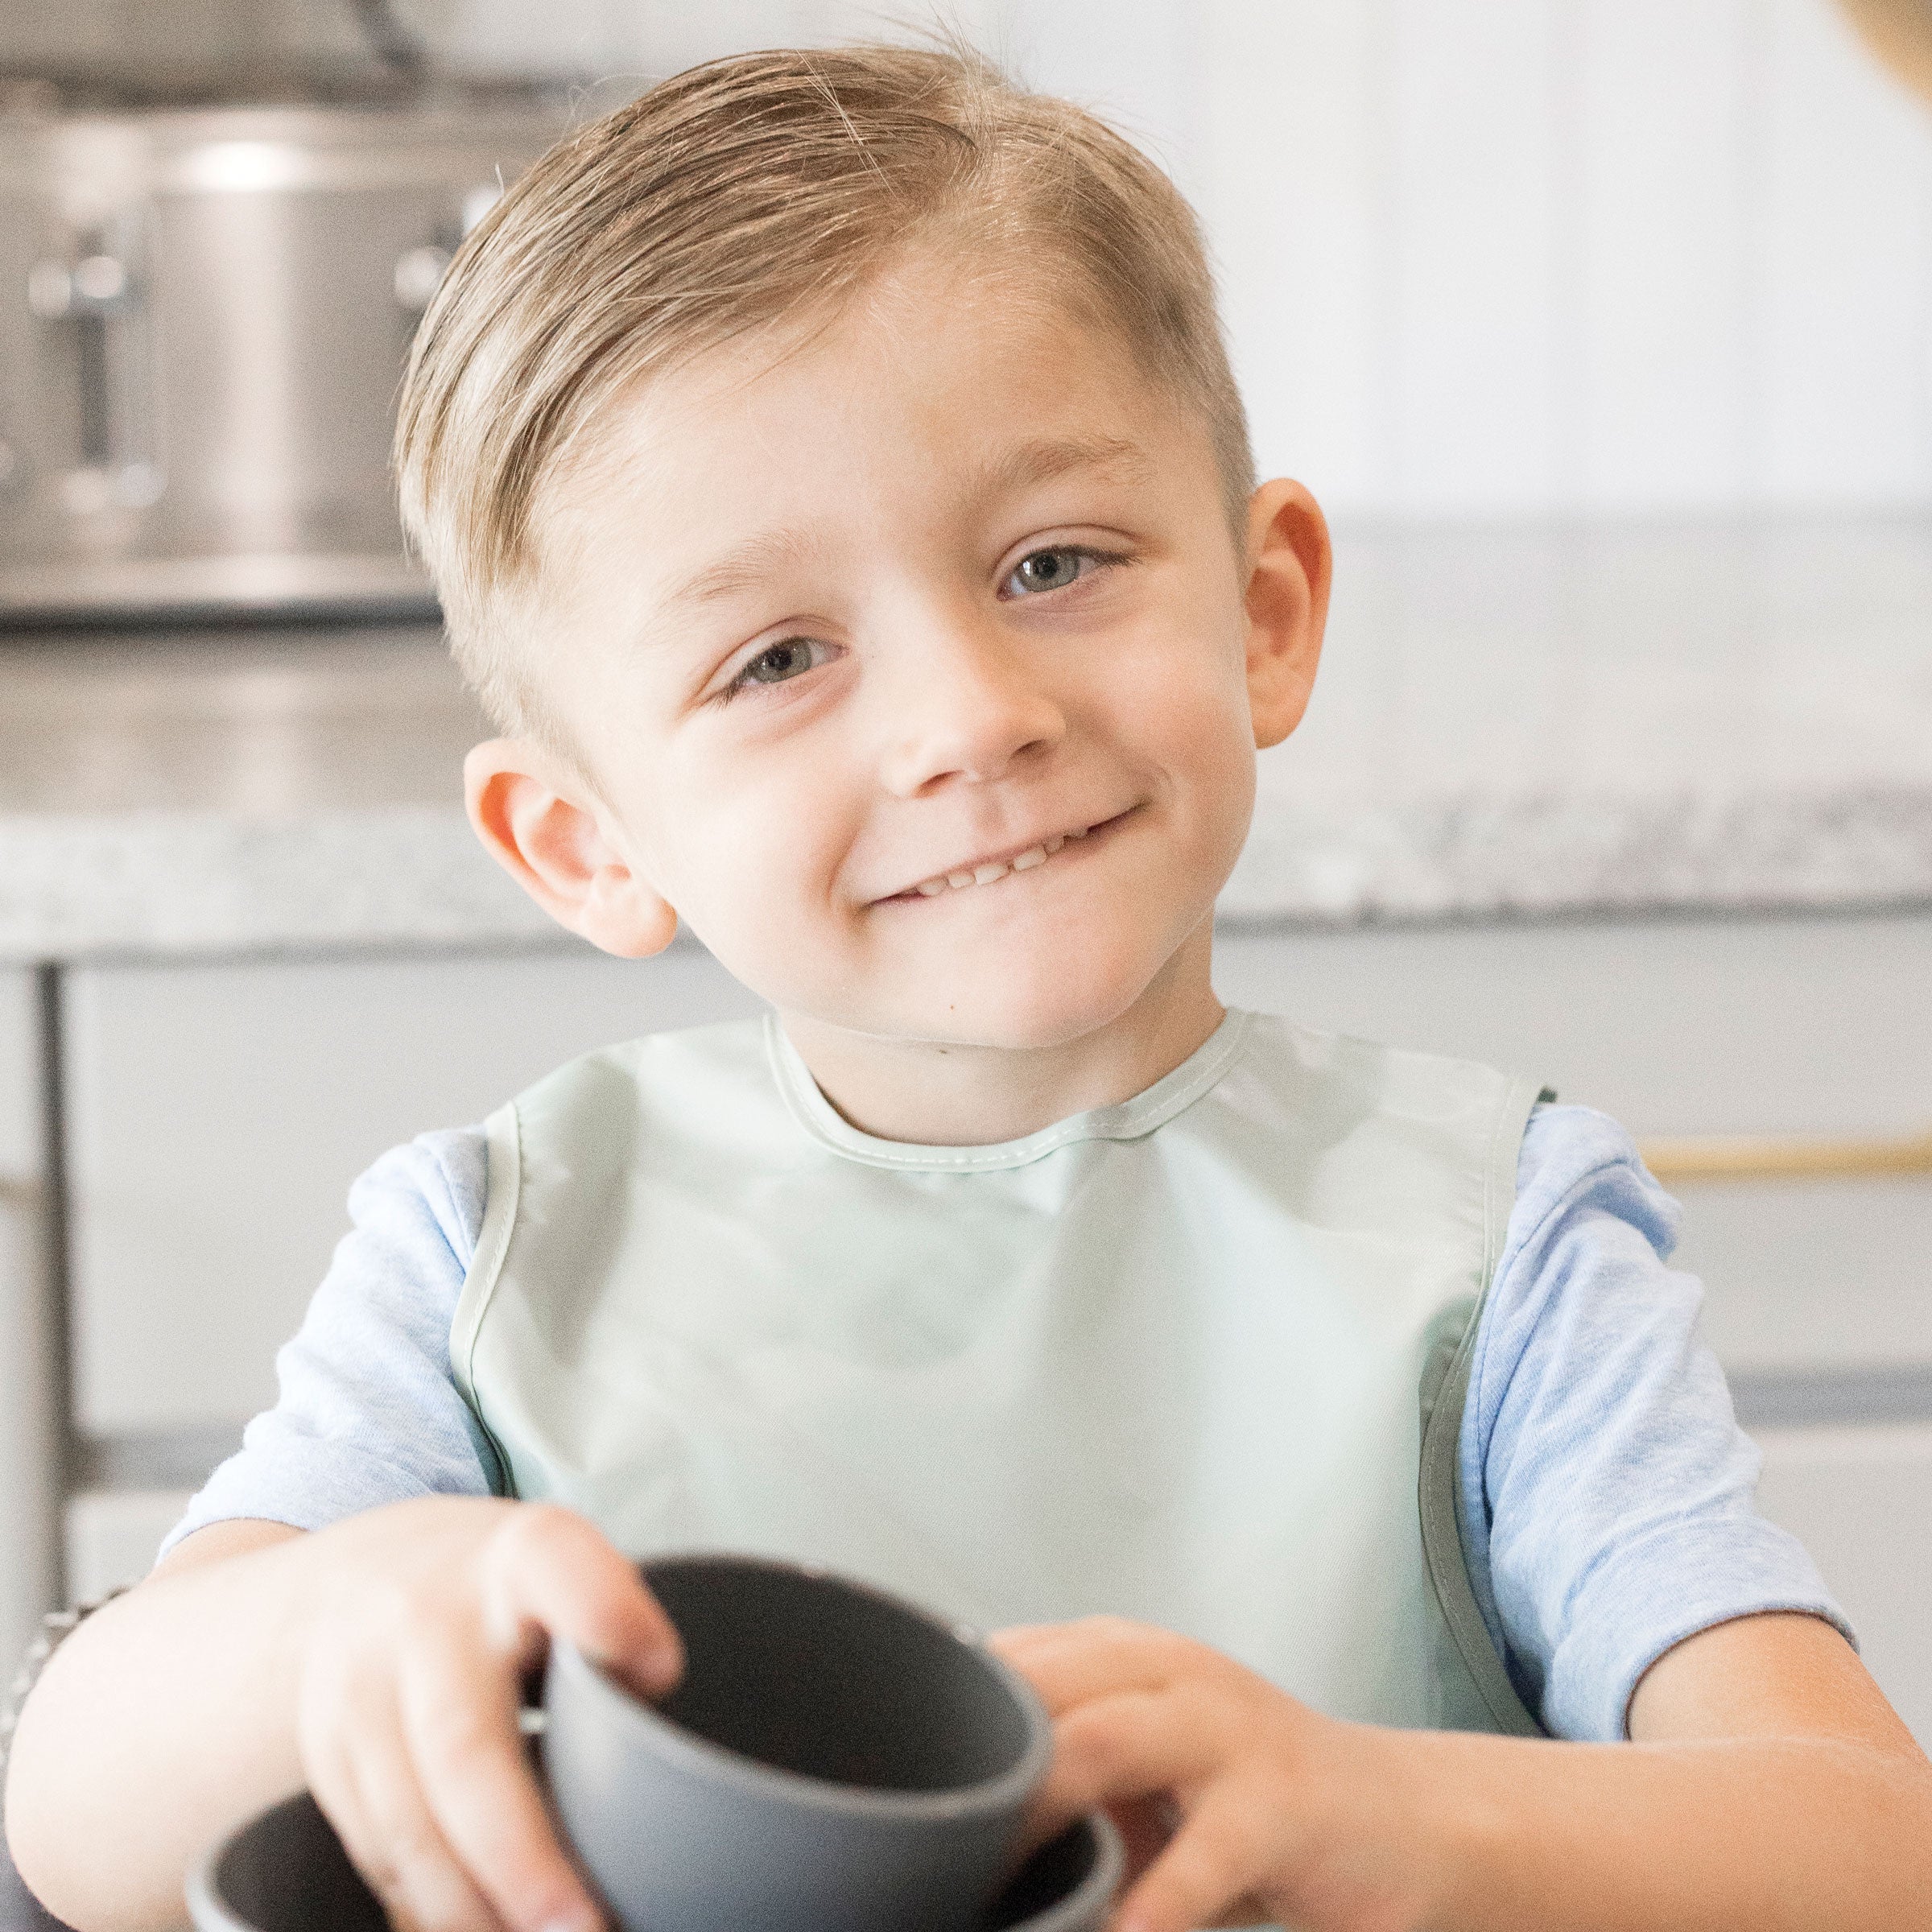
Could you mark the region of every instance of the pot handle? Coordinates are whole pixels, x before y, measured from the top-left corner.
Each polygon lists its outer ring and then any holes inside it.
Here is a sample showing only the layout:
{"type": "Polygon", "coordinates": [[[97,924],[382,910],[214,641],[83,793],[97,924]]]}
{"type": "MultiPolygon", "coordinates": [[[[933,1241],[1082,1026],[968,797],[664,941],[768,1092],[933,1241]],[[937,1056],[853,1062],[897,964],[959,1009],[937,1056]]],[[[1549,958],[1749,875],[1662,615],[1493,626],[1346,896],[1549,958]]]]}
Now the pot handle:
{"type": "Polygon", "coordinates": [[[27,292],[30,308],[38,317],[73,330],[79,390],[80,466],[68,473],[64,493],[69,510],[80,515],[113,507],[144,508],[161,494],[163,475],[146,448],[144,397],[141,383],[136,319],[142,305],[140,286],[126,251],[101,244],[71,262],[56,257],[43,258],[29,271],[27,292]]]}

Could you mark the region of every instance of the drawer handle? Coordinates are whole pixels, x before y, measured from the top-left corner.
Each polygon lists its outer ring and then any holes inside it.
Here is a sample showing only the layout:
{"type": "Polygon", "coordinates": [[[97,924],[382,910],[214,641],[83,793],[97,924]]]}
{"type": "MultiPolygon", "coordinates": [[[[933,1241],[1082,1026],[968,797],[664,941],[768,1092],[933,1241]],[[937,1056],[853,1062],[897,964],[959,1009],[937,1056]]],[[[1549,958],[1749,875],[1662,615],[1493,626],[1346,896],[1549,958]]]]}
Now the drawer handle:
{"type": "Polygon", "coordinates": [[[1667,1183],[1784,1179],[1876,1178],[1932,1174],[1932,1132],[1899,1137],[1806,1138],[1762,1137],[1702,1137],[1645,1141],[1639,1147],[1646,1165],[1658,1179],[1667,1183]]]}

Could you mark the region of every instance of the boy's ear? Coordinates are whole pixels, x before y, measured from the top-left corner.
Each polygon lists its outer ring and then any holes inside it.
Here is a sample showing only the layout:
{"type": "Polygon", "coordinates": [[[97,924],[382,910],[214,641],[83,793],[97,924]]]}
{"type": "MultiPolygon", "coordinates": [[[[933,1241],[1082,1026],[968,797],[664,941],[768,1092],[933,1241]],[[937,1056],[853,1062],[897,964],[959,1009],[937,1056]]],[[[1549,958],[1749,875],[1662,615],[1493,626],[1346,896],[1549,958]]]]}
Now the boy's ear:
{"type": "Polygon", "coordinates": [[[609,953],[624,957],[648,957],[669,944],[677,930],[677,913],[630,865],[617,842],[603,809],[552,753],[527,739],[500,738],[476,745],[464,759],[465,802],[470,821],[485,848],[551,918],[609,953]]]}
{"type": "Polygon", "coordinates": [[[1247,556],[1247,675],[1257,749],[1265,749],[1283,741],[1301,721],[1311,695],[1324,634],[1331,573],[1331,547],[1324,517],[1310,493],[1299,483],[1278,479],[1262,485],[1250,499],[1247,556]]]}

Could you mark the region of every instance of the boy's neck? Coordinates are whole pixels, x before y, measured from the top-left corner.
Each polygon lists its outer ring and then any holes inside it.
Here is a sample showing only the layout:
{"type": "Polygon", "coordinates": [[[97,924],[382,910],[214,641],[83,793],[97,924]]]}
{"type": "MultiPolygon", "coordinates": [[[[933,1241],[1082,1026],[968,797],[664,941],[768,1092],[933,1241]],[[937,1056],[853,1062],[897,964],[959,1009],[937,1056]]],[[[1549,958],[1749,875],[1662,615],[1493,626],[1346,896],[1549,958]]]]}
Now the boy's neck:
{"type": "Polygon", "coordinates": [[[781,1014],[786,1034],[826,1098],[852,1126],[880,1138],[927,1146],[985,1146],[1022,1138],[1075,1114],[1128,1100],[1174,1070],[1207,1042],[1224,1015],[1210,981],[1211,926],[1187,939],[1136,1002],[1117,1018],[1062,1045],[1029,1050],[940,1043],[867,1035],[792,1013],[781,1014]]]}

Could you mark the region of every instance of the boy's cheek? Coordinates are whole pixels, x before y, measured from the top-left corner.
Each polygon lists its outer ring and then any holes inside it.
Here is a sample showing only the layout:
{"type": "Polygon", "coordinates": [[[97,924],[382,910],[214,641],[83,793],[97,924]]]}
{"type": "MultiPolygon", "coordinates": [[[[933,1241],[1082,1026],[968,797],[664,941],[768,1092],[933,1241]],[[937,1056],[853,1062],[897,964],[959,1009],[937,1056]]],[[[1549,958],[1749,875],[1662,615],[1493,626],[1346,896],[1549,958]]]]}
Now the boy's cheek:
{"type": "Polygon", "coordinates": [[[1121,687],[1110,708],[1109,733],[1125,746],[1138,746],[1158,764],[1203,784],[1238,778],[1240,762],[1253,756],[1253,721],[1244,663],[1227,638],[1185,632],[1141,667],[1141,675],[1121,687]]]}

